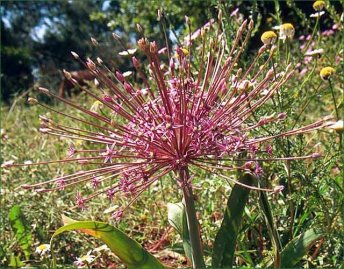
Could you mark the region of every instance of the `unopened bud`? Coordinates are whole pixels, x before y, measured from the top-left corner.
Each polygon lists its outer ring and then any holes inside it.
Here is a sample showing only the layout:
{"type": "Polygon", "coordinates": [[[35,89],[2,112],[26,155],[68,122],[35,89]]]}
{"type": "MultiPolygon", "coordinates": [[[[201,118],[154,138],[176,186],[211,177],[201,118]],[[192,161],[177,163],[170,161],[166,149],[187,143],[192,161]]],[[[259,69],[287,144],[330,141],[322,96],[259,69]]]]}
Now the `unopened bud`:
{"type": "Polygon", "coordinates": [[[154,54],[158,52],[157,45],[155,41],[151,42],[150,43],[150,52],[154,54]]]}
{"type": "Polygon", "coordinates": [[[279,185],[279,186],[274,187],[273,191],[274,193],[278,193],[284,190],[284,186],[283,185],[279,185]]]}
{"type": "Polygon", "coordinates": [[[170,68],[173,70],[175,67],[175,65],[173,60],[171,57],[169,64],[170,68]]]}
{"type": "Polygon", "coordinates": [[[281,112],[283,113],[278,114],[277,118],[280,120],[283,120],[287,118],[287,114],[285,112],[281,112]]]}
{"type": "Polygon", "coordinates": [[[94,46],[98,46],[99,44],[97,40],[95,38],[91,37],[91,41],[94,46]]]}
{"type": "Polygon", "coordinates": [[[206,32],[204,28],[202,26],[201,30],[201,34],[202,38],[205,38],[206,34],[206,32]]]}
{"type": "Polygon", "coordinates": [[[119,39],[120,41],[120,36],[114,32],[113,31],[112,35],[114,39],[118,41],[119,39]]]}
{"type": "Polygon", "coordinates": [[[48,128],[41,128],[38,130],[42,133],[47,133],[52,130],[48,128]]]}
{"type": "Polygon", "coordinates": [[[10,161],[5,161],[5,162],[1,164],[1,168],[11,167],[14,163],[14,161],[12,160],[8,160],[10,161]]]}
{"type": "Polygon", "coordinates": [[[314,158],[318,158],[323,156],[320,154],[321,153],[316,152],[311,155],[313,159],[314,158]]]}
{"type": "Polygon", "coordinates": [[[248,27],[249,30],[252,30],[254,26],[254,24],[253,20],[250,20],[248,27]]]}
{"type": "Polygon", "coordinates": [[[129,83],[125,82],[124,83],[124,87],[128,93],[131,93],[133,89],[131,85],[129,83]]]}
{"type": "Polygon", "coordinates": [[[185,16],[185,20],[186,24],[190,24],[190,18],[187,16],[185,16]]]}
{"type": "Polygon", "coordinates": [[[148,40],[144,38],[142,38],[138,40],[138,44],[139,48],[143,51],[146,51],[147,47],[148,40]]]}
{"type": "Polygon", "coordinates": [[[125,78],[121,72],[117,71],[115,73],[118,80],[122,83],[125,81],[125,78]]]}
{"type": "Polygon", "coordinates": [[[72,78],[72,77],[71,73],[67,71],[64,69],[63,70],[64,76],[69,80],[73,79],[72,78]]]}
{"type": "Polygon", "coordinates": [[[267,46],[265,45],[264,45],[259,49],[258,53],[259,55],[262,54],[265,50],[267,46]]]}
{"type": "Polygon", "coordinates": [[[50,91],[48,89],[41,87],[39,87],[38,90],[42,93],[47,94],[45,95],[50,95],[50,91]]]}
{"type": "Polygon", "coordinates": [[[138,32],[143,33],[144,31],[143,27],[141,25],[137,23],[136,25],[138,32]]]}
{"type": "Polygon", "coordinates": [[[267,72],[266,77],[267,79],[268,77],[268,79],[272,77],[274,73],[273,69],[271,69],[267,72]]]}
{"type": "Polygon", "coordinates": [[[76,59],[79,59],[79,55],[73,51],[71,51],[72,56],[76,59]]]}
{"type": "Polygon", "coordinates": [[[88,68],[92,71],[96,71],[96,66],[94,62],[89,58],[88,58],[86,63],[88,68]]]}
{"type": "Polygon", "coordinates": [[[134,56],[133,55],[132,60],[133,64],[135,68],[139,68],[140,67],[140,63],[138,59],[134,56]]]}
{"type": "Polygon", "coordinates": [[[30,97],[28,98],[28,102],[30,105],[34,105],[38,103],[37,99],[30,97]]]}
{"type": "Polygon", "coordinates": [[[102,65],[103,64],[103,60],[101,58],[97,57],[97,59],[96,59],[99,65],[102,65]]]}
{"type": "Polygon", "coordinates": [[[222,9],[220,9],[218,13],[218,20],[221,21],[223,16],[222,9]]]}

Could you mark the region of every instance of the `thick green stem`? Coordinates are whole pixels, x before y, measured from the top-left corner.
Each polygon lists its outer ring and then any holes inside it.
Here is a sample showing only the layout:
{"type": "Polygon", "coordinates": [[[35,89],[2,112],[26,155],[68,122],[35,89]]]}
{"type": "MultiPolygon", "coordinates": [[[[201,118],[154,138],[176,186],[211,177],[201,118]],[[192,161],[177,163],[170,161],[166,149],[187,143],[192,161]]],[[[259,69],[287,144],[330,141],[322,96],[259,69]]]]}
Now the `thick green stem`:
{"type": "Polygon", "coordinates": [[[189,180],[189,175],[188,168],[186,167],[179,171],[180,182],[182,183],[182,188],[184,200],[184,204],[186,212],[187,222],[190,238],[191,247],[192,251],[192,262],[193,268],[205,268],[205,263],[203,258],[203,254],[198,222],[197,220],[195,207],[193,194],[192,189],[188,182],[189,180]]]}

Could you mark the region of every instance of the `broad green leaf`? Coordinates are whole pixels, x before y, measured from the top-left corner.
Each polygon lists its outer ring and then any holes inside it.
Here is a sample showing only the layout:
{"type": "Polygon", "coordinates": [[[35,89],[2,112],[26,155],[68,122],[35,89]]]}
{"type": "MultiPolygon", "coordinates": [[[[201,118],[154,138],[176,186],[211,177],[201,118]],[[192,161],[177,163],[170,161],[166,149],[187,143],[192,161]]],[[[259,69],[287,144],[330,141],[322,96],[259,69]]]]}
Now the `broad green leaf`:
{"type": "MultiPolygon", "coordinates": [[[[248,188],[235,184],[232,190],[229,198],[227,204],[225,211],[224,218],[215,239],[213,252],[212,259],[212,264],[213,268],[218,268],[231,267],[233,263],[237,237],[238,235],[244,210],[246,204],[248,200],[250,191],[248,188]]],[[[246,173],[238,180],[242,183],[249,185],[254,185],[256,182],[256,178],[252,174],[246,173]]]]}
{"type": "Polygon", "coordinates": [[[169,203],[167,204],[168,212],[168,221],[173,228],[178,232],[181,237],[183,241],[183,246],[185,254],[191,262],[192,264],[192,252],[189,234],[186,217],[185,209],[183,203],[180,202],[180,203],[173,204],[175,203],[169,203]]]}
{"type": "Polygon", "coordinates": [[[68,218],[67,220],[68,224],[58,229],[53,235],[51,239],[51,248],[53,239],[58,235],[66,231],[79,231],[88,234],[101,240],[111,249],[114,254],[118,256],[128,269],[161,269],[165,268],[155,257],[148,252],[138,243],[134,240],[130,238],[118,229],[106,223],[94,221],[75,221],[68,218]]]}
{"type": "Polygon", "coordinates": [[[29,260],[30,258],[31,240],[31,236],[30,227],[25,218],[24,214],[23,214],[19,205],[14,205],[10,210],[9,215],[9,219],[11,227],[20,246],[24,253],[26,260],[29,260]]]}
{"type": "Polygon", "coordinates": [[[294,238],[286,245],[281,254],[281,267],[284,268],[294,268],[297,263],[306,255],[308,251],[315,242],[323,237],[323,234],[313,229],[309,229],[309,230],[294,238]]]}

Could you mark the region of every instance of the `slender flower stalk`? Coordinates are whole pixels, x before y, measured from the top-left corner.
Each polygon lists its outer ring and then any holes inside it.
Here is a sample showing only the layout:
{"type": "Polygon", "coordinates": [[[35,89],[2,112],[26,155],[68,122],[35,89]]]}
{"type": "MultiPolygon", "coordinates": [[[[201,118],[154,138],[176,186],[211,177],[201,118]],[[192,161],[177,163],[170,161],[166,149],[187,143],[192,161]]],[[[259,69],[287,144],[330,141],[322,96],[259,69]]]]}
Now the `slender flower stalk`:
{"type": "MultiPolygon", "coordinates": [[[[42,106],[53,113],[58,114],[87,127],[83,128],[61,124],[45,116],[40,117],[42,133],[85,142],[93,147],[83,148],[71,144],[66,159],[26,164],[3,163],[4,167],[76,163],[87,169],[68,175],[62,175],[47,181],[23,186],[24,188],[42,192],[63,190],[76,185],[91,184],[95,192],[88,196],[84,196],[80,187],[76,197],[76,205],[84,210],[88,201],[99,195],[104,194],[111,200],[117,192],[132,197],[126,207],[130,206],[151,185],[171,172],[177,174],[176,183],[180,186],[183,193],[191,242],[193,268],[204,268],[201,239],[199,234],[190,173],[196,168],[211,172],[231,182],[241,184],[226,175],[226,172],[236,170],[249,171],[259,176],[263,173],[259,163],[265,161],[312,159],[320,156],[316,153],[308,155],[282,158],[274,157],[270,142],[276,138],[284,137],[311,132],[327,125],[328,117],[303,127],[266,136],[254,137],[252,130],[266,127],[270,124],[278,124],[287,117],[286,113],[274,114],[256,118],[254,112],[273,98],[274,94],[294,75],[290,65],[282,72],[274,72],[272,68],[268,69],[276,48],[272,43],[275,34],[270,33],[251,64],[245,72],[237,64],[247,44],[253,28],[253,22],[245,20],[240,27],[230,49],[227,45],[219,26],[214,38],[210,36],[210,29],[215,27],[213,21],[188,38],[185,47],[177,47],[174,53],[168,53],[168,67],[162,65],[163,61],[156,43],[143,38],[138,41],[138,47],[147,57],[148,65],[144,66],[134,55],[132,61],[142,85],[133,84],[130,79],[118,71],[112,74],[99,57],[96,62],[89,59],[83,60],[73,51],[72,56],[97,77],[99,94],[80,85],[72,77],[68,71],[64,71],[65,77],[96,101],[97,105],[90,109],[73,101],[62,98],[45,88],[38,88],[42,93],[58,100],[80,112],[81,116],[51,108],[33,98],[29,98],[29,103],[42,106]],[[270,56],[257,72],[255,66],[267,51],[270,56]],[[200,51],[194,51],[194,46],[199,37],[201,41],[200,51]],[[199,68],[194,70],[195,60],[199,54],[199,68]],[[246,153],[244,159],[238,158],[242,153],[246,153]]],[[[284,186],[276,186],[271,189],[266,189],[240,184],[250,189],[269,192],[277,192],[282,190],[284,186]]],[[[117,221],[123,216],[124,206],[112,215],[117,221]]],[[[292,38],[294,31],[289,27],[285,38],[292,38]]]]}

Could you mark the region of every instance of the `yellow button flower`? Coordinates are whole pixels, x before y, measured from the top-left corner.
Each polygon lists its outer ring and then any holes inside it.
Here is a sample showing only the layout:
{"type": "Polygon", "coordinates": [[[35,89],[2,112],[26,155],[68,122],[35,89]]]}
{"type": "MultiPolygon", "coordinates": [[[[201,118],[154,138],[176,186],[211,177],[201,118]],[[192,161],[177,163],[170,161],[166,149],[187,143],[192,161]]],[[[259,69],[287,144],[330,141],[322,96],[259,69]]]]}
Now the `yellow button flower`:
{"type": "Polygon", "coordinates": [[[327,80],[336,72],[334,68],[330,67],[324,67],[326,68],[322,68],[320,72],[320,75],[323,80],[327,80]]]}
{"type": "Polygon", "coordinates": [[[313,4],[313,8],[315,11],[319,11],[323,10],[323,9],[326,5],[325,1],[315,1],[313,4]]]}
{"type": "Polygon", "coordinates": [[[290,23],[285,23],[280,26],[280,38],[283,39],[287,39],[285,38],[292,39],[295,33],[295,31],[294,26],[290,23]]]}
{"type": "Polygon", "coordinates": [[[261,36],[261,40],[265,45],[269,45],[274,43],[276,41],[277,37],[276,33],[272,31],[268,31],[264,32],[261,36]]]}

